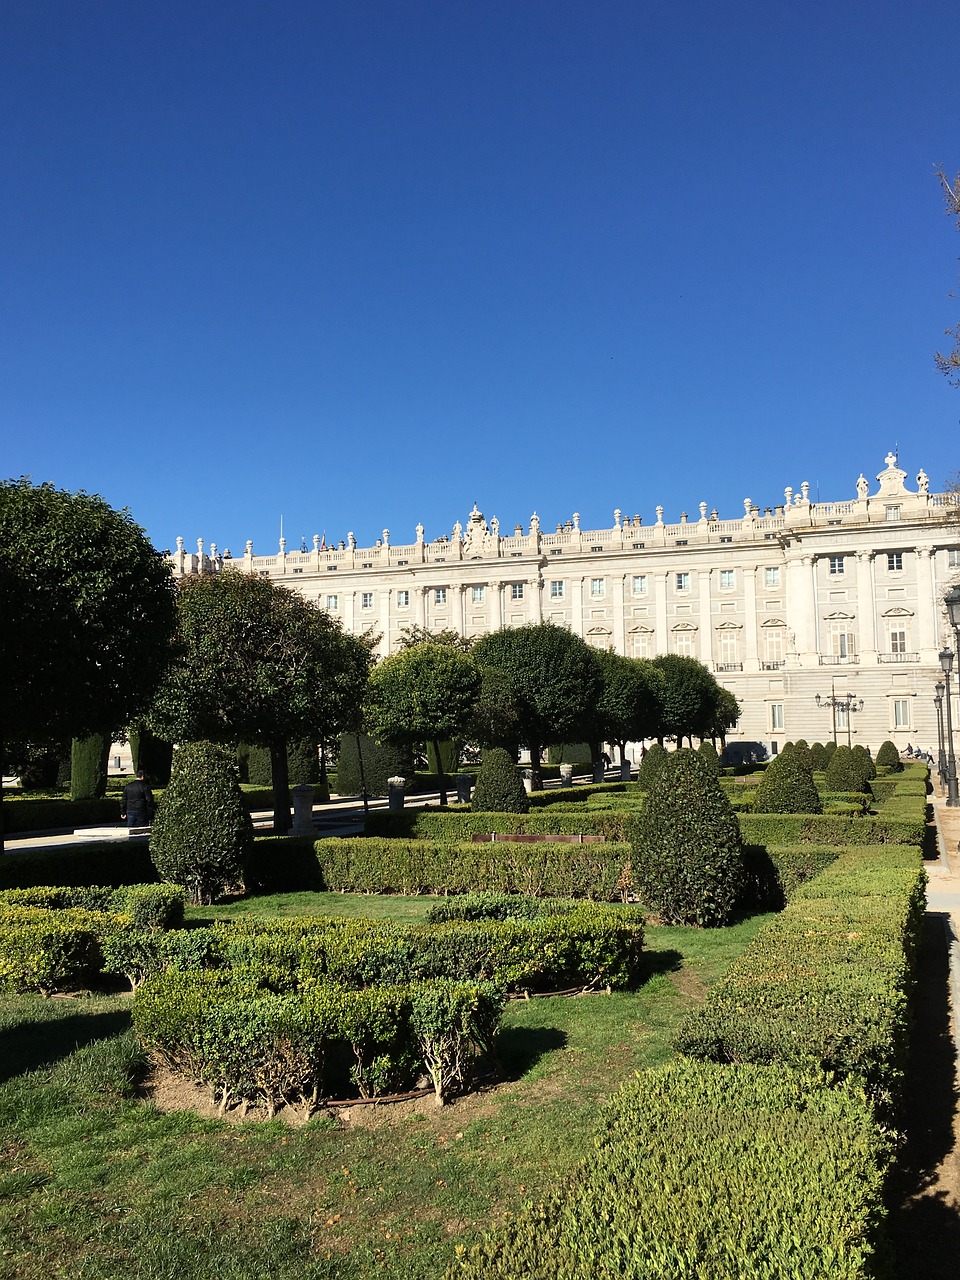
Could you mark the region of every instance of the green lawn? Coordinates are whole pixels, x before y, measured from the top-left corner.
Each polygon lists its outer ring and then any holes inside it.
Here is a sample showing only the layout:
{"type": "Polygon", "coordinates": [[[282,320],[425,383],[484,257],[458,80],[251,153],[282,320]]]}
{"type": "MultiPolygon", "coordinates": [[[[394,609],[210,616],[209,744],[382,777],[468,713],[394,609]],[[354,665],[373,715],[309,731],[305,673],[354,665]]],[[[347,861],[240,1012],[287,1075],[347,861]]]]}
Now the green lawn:
{"type": "MultiPolygon", "coordinates": [[[[185,1113],[162,1114],[131,1096],[138,1057],[128,1026],[129,996],[72,999],[0,998],[0,1276],[5,1280],[116,1280],[260,1280],[357,1280],[374,1275],[413,1279],[442,1276],[456,1243],[468,1243],[487,1221],[538,1195],[578,1160],[590,1138],[597,1102],[632,1072],[664,1061],[676,1023],[769,917],[756,917],[725,930],[651,929],[648,937],[649,977],[638,993],[511,1002],[506,1011],[499,1045],[506,1081],[444,1109],[362,1108],[364,1124],[346,1128],[325,1117],[293,1130],[280,1121],[231,1125],[185,1113]]],[[[309,897],[315,909],[417,920],[430,899],[286,895],[216,911],[302,914],[309,897]]]]}

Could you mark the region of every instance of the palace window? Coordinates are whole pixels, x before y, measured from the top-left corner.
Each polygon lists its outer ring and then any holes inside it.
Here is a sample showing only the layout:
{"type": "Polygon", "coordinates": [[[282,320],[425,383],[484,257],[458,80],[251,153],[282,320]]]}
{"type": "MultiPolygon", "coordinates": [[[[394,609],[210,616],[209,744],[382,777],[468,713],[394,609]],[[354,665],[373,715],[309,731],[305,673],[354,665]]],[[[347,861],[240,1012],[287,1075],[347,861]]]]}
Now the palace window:
{"type": "Polygon", "coordinates": [[[371,609],[373,606],[373,592],[363,592],[361,595],[361,609],[371,609]]]}
{"type": "Polygon", "coordinates": [[[484,602],[485,590],[484,586],[472,586],[472,604],[481,604],[484,602]]]}
{"type": "Polygon", "coordinates": [[[888,572],[901,572],[903,569],[903,555],[900,551],[896,553],[887,553],[887,568],[888,572]]]}
{"type": "Polygon", "coordinates": [[[720,572],[720,586],[721,590],[733,590],[735,587],[735,570],[731,569],[722,569],[720,572]]]}
{"type": "Polygon", "coordinates": [[[691,657],[694,656],[694,633],[690,631],[680,631],[675,634],[675,652],[679,655],[691,657]]]}
{"type": "Polygon", "coordinates": [[[765,636],[766,658],[768,662],[778,663],[783,661],[784,649],[784,638],[783,627],[768,627],[763,629],[765,636]]]}
{"type": "Polygon", "coordinates": [[[829,631],[830,653],[835,657],[849,658],[855,654],[855,636],[849,629],[849,622],[845,620],[835,620],[830,623],[829,631]]]}
{"type": "Polygon", "coordinates": [[[719,631],[719,660],[721,664],[735,664],[738,660],[737,631],[730,629],[719,631]]]}
{"type": "Polygon", "coordinates": [[[636,658],[650,658],[652,655],[652,635],[648,632],[635,633],[632,637],[632,656],[636,658]]]}
{"type": "Polygon", "coordinates": [[[445,605],[447,597],[447,589],[443,587],[435,589],[434,594],[434,601],[436,605],[445,605]]]}
{"type": "Polygon", "coordinates": [[[901,520],[901,513],[902,509],[900,504],[888,505],[885,508],[885,517],[887,522],[897,522],[901,520]]]}
{"type": "Polygon", "coordinates": [[[780,566],[765,567],[765,573],[764,580],[766,588],[776,588],[780,586],[780,566]]]}
{"type": "Polygon", "coordinates": [[[551,599],[562,599],[564,596],[564,582],[561,580],[555,580],[550,582],[550,595],[551,599]]]}
{"type": "Polygon", "coordinates": [[[909,703],[909,699],[893,699],[893,706],[894,728],[910,728],[909,703]]]}
{"type": "Polygon", "coordinates": [[[338,596],[334,594],[328,594],[326,597],[326,608],[330,611],[336,611],[338,608],[338,596]]]}
{"type": "Polygon", "coordinates": [[[403,608],[408,607],[410,602],[410,594],[409,590],[398,590],[397,595],[397,606],[403,608]]]}
{"type": "Polygon", "coordinates": [[[632,582],[632,590],[634,595],[642,595],[647,593],[647,576],[645,575],[634,575],[632,582]]]}
{"type": "Polygon", "coordinates": [[[950,569],[956,569],[960,568],[960,549],[952,549],[947,551],[947,567],[950,569]]]}
{"type": "Polygon", "coordinates": [[[524,597],[524,583],[511,583],[511,599],[515,601],[522,600],[524,597]]]}
{"type": "Polygon", "coordinates": [[[832,576],[842,576],[845,571],[844,561],[845,557],[842,555],[833,555],[828,558],[829,574],[832,576]]]}
{"type": "Polygon", "coordinates": [[[770,704],[770,723],[771,731],[784,731],[784,703],[775,702],[770,704]]]}
{"type": "Polygon", "coordinates": [[[601,578],[591,578],[590,593],[592,597],[600,597],[604,595],[605,585],[605,580],[601,578]]]}
{"type": "Polygon", "coordinates": [[[690,574],[687,572],[678,572],[675,576],[676,591],[681,592],[687,592],[690,588],[690,574]]]}
{"type": "Polygon", "coordinates": [[[899,627],[895,629],[891,629],[889,633],[890,649],[890,654],[905,654],[907,651],[907,634],[905,629],[899,627]]]}

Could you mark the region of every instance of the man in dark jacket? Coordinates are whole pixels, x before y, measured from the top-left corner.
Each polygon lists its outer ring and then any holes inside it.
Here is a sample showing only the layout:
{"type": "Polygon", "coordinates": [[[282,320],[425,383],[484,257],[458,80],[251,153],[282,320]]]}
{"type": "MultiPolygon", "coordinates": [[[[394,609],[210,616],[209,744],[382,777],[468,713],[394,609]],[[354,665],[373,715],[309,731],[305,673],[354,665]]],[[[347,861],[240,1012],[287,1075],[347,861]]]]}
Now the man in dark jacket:
{"type": "Polygon", "coordinates": [[[121,818],[126,820],[129,828],[150,826],[155,808],[153,793],[145,781],[146,776],[144,770],[138,770],[136,779],[124,787],[121,818]]]}

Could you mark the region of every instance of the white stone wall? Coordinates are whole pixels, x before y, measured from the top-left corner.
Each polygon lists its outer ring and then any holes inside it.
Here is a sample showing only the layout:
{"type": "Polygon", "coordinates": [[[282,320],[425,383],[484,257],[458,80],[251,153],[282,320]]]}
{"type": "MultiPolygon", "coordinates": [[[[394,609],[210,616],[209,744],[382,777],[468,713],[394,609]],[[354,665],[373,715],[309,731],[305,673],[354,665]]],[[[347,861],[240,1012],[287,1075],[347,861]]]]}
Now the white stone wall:
{"type": "MultiPolygon", "coordinates": [[[[922,471],[912,491],[892,454],[872,487],[860,476],[855,499],[833,503],[810,503],[808,485],[785,490],[783,504],[762,511],[746,498],[743,518],[722,521],[701,502],[697,518],[666,525],[660,506],[654,525],[616,512],[608,530],[582,531],[578,515],[554,532],[545,534],[535,513],[526,529],[502,530],[495,518],[488,523],[476,508],[449,535],[427,542],[419,524],[414,543],[394,546],[386,529],[373,547],[359,548],[353,535],[334,548],[315,538],[313,550],[288,552],[283,539],[277,555],[254,556],[251,542],[237,559],[198,539],[197,554],[185,552],[181,538],[171,558],[177,575],[216,572],[228,565],[279,580],[330,611],[350,633],[380,633],[380,652],[395,650],[403,627],[451,628],[467,636],[544,619],[568,626],[590,644],[636,657],[679,651],[703,660],[745,708],[731,741],[827,740],[832,734],[832,712],[815,700],[850,694],[864,707],[850,717],[850,740],[875,748],[886,738],[937,751],[933,685],[941,677],[937,651],[952,638],[941,603],[944,592],[960,575],[960,514],[951,496],[930,494],[922,471]]],[[[841,723],[837,738],[847,741],[847,728],[841,723]]]]}

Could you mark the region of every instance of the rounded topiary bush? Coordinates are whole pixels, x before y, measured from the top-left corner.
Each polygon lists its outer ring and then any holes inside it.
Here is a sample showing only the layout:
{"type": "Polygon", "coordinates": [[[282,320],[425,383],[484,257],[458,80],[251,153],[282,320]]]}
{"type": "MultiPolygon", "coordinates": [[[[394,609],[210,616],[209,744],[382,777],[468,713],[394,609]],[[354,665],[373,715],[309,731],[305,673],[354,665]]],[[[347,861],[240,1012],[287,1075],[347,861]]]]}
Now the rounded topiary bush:
{"type": "Polygon", "coordinates": [[[812,769],[816,771],[825,771],[829,763],[831,752],[827,750],[826,746],[819,742],[815,742],[810,748],[812,769]]]}
{"type": "Polygon", "coordinates": [[[869,782],[876,777],[876,765],[866,748],[858,743],[853,749],[853,755],[863,783],[860,789],[864,791],[869,791],[869,782]]]}
{"type": "Polygon", "coordinates": [[[639,766],[637,782],[641,790],[650,791],[654,782],[669,754],[662,745],[655,743],[646,751],[639,766]]]}
{"type": "Polygon", "coordinates": [[[719,777],[721,768],[719,755],[713,743],[709,739],[701,742],[697,749],[698,753],[707,765],[715,777],[719,777]]]}
{"type": "Polygon", "coordinates": [[[242,799],[234,754],[208,742],[185,743],[174,755],[171,777],[158,806],[150,836],[150,856],[162,880],[182,885],[195,902],[208,903],[241,880],[243,862],[253,846],[252,822],[242,799]]]}
{"type": "Polygon", "coordinates": [[[745,883],[740,825],[718,781],[694,750],[681,749],[669,754],[653,783],[640,817],[634,873],[646,904],[668,924],[716,926],[726,924],[745,883]]]}
{"type": "Polygon", "coordinates": [[[902,767],[898,749],[894,743],[890,740],[886,740],[881,745],[877,753],[876,760],[876,766],[899,771],[902,767]]]}
{"type": "Polygon", "coordinates": [[[812,751],[809,745],[805,739],[799,739],[792,744],[791,753],[796,757],[800,759],[806,769],[813,770],[813,762],[812,751]]]}
{"type": "Polygon", "coordinates": [[[810,755],[809,749],[803,751],[796,743],[791,751],[780,754],[768,765],[758,785],[752,810],[757,813],[791,813],[822,814],[822,803],[813,779],[812,770],[803,758],[810,755]]]}
{"type": "Polygon", "coordinates": [[[475,812],[525,813],[529,811],[529,801],[517,766],[508,752],[502,748],[493,748],[483,753],[470,808],[475,812]]]}
{"type": "Polygon", "coordinates": [[[826,772],[826,790],[833,792],[858,792],[864,789],[865,779],[853,751],[848,746],[840,746],[832,753],[826,772]]]}

